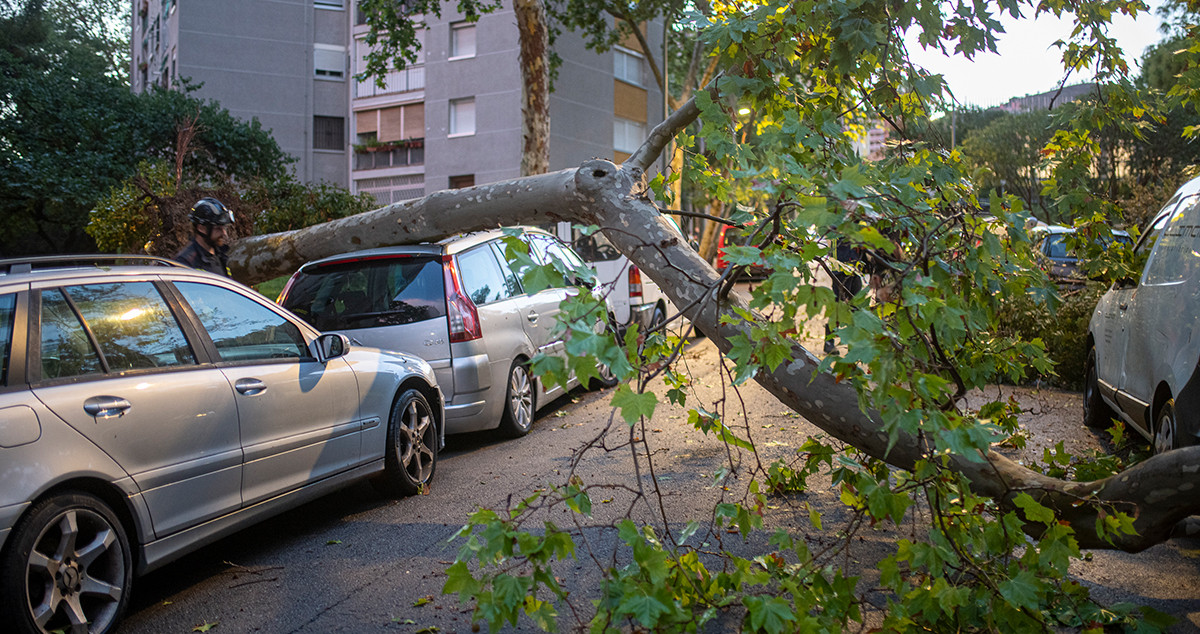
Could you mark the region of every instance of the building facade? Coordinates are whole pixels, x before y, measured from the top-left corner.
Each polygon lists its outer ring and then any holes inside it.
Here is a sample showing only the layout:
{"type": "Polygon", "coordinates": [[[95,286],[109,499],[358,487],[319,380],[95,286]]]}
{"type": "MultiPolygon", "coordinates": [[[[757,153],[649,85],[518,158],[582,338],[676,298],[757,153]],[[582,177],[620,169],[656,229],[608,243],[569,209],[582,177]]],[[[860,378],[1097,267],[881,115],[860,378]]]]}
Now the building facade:
{"type": "MultiPolygon", "coordinates": [[[[216,0],[181,4],[176,0],[133,0],[133,90],[199,84],[196,96],[217,101],[239,119],[257,118],[285,151],[297,158],[296,175],[306,181],[327,181],[372,194],[382,204],[418,197],[437,190],[493,182],[519,176],[522,143],[521,86],[516,21],[510,4],[469,24],[447,7],[442,17],[425,20],[417,63],[389,73],[381,87],[372,79],[361,81],[354,78],[365,66],[367,28],[351,0],[216,0]]],[[[587,50],[580,37],[568,33],[558,38],[554,48],[563,61],[551,96],[550,169],[563,169],[595,157],[624,160],[663,116],[663,95],[650,77],[645,57],[632,42],[601,55],[587,50]]],[[[661,31],[651,27],[645,32],[650,48],[661,47],[661,31]]]]}

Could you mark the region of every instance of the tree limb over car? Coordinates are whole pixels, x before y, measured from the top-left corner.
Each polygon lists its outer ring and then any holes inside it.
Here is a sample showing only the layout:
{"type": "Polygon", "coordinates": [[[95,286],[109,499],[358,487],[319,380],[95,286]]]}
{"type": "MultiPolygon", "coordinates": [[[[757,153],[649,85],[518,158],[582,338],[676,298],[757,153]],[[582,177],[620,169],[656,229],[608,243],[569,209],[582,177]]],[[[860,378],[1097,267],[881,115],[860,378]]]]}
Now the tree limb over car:
{"type": "MultiPolygon", "coordinates": [[[[747,334],[755,324],[742,318],[748,311],[760,323],[767,318],[750,310],[747,298],[736,292],[718,298],[721,275],[684,242],[643,192],[643,172],[670,139],[696,118],[694,100],[650,133],[648,142],[623,166],[603,160],[589,160],[578,168],[431,195],[300,230],[241,239],[232,248],[229,266],[235,278],[251,284],[290,272],[307,261],[349,250],[433,240],[460,232],[511,225],[564,221],[601,226],[607,238],[646,274],[655,280],[694,325],[727,353],[733,336],[747,334]]],[[[1019,494],[1027,493],[1072,526],[1081,547],[1114,548],[1136,552],[1168,539],[1179,522],[1200,509],[1194,489],[1200,481],[1200,446],[1161,454],[1113,477],[1093,482],[1072,482],[1040,475],[992,450],[982,455],[944,455],[947,466],[969,479],[974,490],[1011,505],[1019,494]],[[1098,533],[1097,521],[1120,510],[1134,518],[1135,534],[1098,533]]],[[[818,371],[819,359],[796,343],[788,360],[773,371],[760,370],[754,378],[783,403],[831,435],[900,469],[912,469],[919,460],[931,458],[936,450],[928,438],[901,432],[892,447],[875,411],[862,412],[855,388],[828,371],[818,371]]]]}

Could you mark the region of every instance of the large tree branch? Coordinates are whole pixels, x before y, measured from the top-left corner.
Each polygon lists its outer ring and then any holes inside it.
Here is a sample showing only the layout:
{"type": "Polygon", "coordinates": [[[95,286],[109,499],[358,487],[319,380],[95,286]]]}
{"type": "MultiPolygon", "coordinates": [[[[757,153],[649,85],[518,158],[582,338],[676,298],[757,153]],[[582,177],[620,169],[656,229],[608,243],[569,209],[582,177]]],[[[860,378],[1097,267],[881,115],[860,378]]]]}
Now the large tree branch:
{"type": "MultiPolygon", "coordinates": [[[[747,299],[736,292],[719,295],[720,274],[690,248],[650,201],[640,195],[643,170],[672,135],[692,120],[682,109],[659,126],[624,168],[603,160],[586,161],[581,168],[441,193],[301,230],[240,240],[231,251],[230,267],[238,278],[252,283],[293,271],[306,261],[349,250],[431,240],[461,232],[492,227],[563,220],[600,225],[611,242],[660,287],[683,313],[726,354],[732,347],[731,337],[750,333],[753,324],[741,320],[734,308],[749,312],[747,299]]],[[[1026,491],[1072,525],[1081,547],[1141,550],[1167,539],[1175,525],[1198,509],[1194,488],[1200,480],[1200,446],[1159,455],[1116,476],[1091,483],[1068,482],[1038,474],[997,453],[939,456],[969,480],[977,492],[994,497],[1011,508],[1014,497],[1026,491]],[[1117,536],[1112,544],[1097,533],[1097,519],[1121,510],[1134,517],[1138,535],[1117,536]]],[[[781,401],[827,433],[897,467],[911,470],[919,460],[931,458],[932,446],[921,437],[903,433],[889,450],[889,438],[875,412],[861,412],[855,388],[826,372],[817,372],[818,359],[798,344],[793,346],[791,360],[772,372],[762,368],[755,379],[781,401]]]]}

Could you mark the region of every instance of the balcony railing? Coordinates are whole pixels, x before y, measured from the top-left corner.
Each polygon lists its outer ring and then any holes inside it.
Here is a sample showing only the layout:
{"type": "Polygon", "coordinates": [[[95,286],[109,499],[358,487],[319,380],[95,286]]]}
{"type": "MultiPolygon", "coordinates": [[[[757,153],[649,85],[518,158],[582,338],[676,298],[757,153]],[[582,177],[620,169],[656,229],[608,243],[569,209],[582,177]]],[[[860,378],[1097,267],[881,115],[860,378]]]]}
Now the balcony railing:
{"type": "Polygon", "coordinates": [[[425,70],[423,66],[419,66],[397,71],[388,72],[385,76],[385,84],[382,88],[378,86],[373,78],[357,82],[355,97],[362,98],[421,90],[425,88],[425,70]]]}
{"type": "Polygon", "coordinates": [[[423,145],[419,142],[410,142],[408,147],[378,148],[365,149],[361,151],[356,151],[354,161],[354,169],[359,171],[364,170],[379,169],[423,164],[423,145]]]}

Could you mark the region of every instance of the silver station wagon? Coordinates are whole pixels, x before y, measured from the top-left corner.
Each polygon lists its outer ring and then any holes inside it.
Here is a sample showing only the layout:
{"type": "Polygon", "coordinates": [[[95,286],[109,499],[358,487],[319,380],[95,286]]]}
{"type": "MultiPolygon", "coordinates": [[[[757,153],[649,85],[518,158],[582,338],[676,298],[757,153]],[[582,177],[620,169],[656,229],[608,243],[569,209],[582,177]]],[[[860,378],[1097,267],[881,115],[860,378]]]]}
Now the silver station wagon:
{"type": "Polygon", "coordinates": [[[132,578],[245,525],[361,478],[373,477],[383,490],[397,494],[416,493],[431,480],[443,439],[443,401],[430,366],[415,356],[355,347],[341,334],[321,334],[296,316],[234,281],[148,257],[139,265],[119,265],[111,256],[0,261],[0,556],[0,632],[110,632],[128,603],[132,578]]]}
{"type": "MultiPolygon", "coordinates": [[[[446,432],[450,434],[498,428],[507,436],[521,436],[529,432],[537,410],[578,383],[573,379],[565,386],[547,386],[530,375],[529,363],[537,353],[566,355],[564,342],[556,323],[562,302],[579,291],[579,287],[548,288],[532,294],[521,287],[520,274],[506,259],[501,229],[450,238],[437,243],[390,247],[352,252],[308,263],[291,277],[279,302],[321,330],[341,332],[367,345],[400,350],[420,356],[431,364],[446,398],[446,432]]],[[[524,228],[521,237],[528,244],[531,257],[543,264],[556,260],[572,267],[586,267],[577,254],[555,237],[539,229],[524,228]]],[[[599,386],[612,385],[617,381],[604,366],[599,386]]]]}

